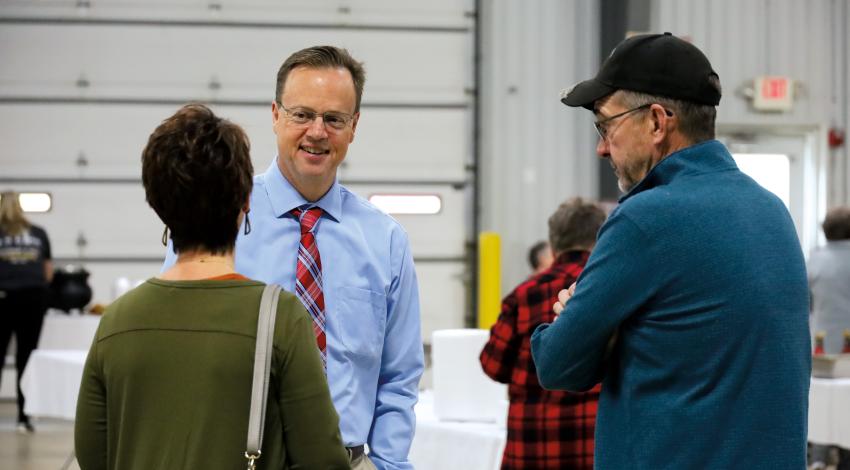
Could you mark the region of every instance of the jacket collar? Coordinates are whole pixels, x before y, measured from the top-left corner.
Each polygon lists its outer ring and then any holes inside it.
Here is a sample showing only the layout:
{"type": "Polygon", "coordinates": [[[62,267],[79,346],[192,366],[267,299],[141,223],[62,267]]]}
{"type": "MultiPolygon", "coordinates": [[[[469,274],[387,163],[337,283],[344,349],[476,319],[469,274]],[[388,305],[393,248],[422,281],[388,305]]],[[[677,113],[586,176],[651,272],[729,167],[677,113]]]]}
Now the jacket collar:
{"type": "Polygon", "coordinates": [[[620,204],[635,195],[658,186],[667,184],[679,175],[691,175],[724,171],[738,168],[733,158],[724,145],[716,140],[709,140],[698,143],[677,151],[667,156],[648,172],[646,176],[627,193],[618,200],[620,204]]]}

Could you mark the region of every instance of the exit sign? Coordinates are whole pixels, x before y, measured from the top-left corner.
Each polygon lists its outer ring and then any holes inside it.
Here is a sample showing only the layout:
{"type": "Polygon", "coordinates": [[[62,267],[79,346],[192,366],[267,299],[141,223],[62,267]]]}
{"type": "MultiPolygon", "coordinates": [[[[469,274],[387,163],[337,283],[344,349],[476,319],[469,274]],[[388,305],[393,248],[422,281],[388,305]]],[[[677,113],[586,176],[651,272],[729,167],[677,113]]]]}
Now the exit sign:
{"type": "Polygon", "coordinates": [[[754,94],[753,105],[755,109],[767,111],[788,111],[792,109],[793,103],[793,99],[794,81],[788,77],[772,76],[757,77],[754,81],[754,94]]]}

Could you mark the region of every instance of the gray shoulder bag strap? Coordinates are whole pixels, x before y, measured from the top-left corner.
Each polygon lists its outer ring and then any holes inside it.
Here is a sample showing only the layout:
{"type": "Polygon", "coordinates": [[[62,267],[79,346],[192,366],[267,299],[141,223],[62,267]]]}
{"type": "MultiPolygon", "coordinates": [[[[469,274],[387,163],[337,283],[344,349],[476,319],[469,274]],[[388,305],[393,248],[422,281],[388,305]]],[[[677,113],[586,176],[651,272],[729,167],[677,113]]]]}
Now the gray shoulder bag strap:
{"type": "Polygon", "coordinates": [[[274,329],[279,295],[281,290],[280,286],[270,284],[265,286],[260,303],[254,362],[250,410],[247,441],[247,449],[244,455],[248,461],[248,470],[255,470],[255,460],[260,458],[269,380],[273,347],[274,329]]]}

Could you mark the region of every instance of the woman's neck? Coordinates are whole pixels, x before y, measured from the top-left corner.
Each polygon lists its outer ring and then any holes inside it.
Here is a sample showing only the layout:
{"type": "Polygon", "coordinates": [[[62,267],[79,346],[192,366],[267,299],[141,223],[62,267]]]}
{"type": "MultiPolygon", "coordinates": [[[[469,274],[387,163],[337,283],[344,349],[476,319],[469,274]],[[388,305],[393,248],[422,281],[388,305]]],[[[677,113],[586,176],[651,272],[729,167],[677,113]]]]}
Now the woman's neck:
{"type": "Polygon", "coordinates": [[[168,280],[198,280],[221,276],[235,273],[235,266],[233,251],[223,254],[213,254],[209,252],[199,251],[192,251],[178,254],[177,260],[171,268],[158,276],[159,279],[168,280]]]}

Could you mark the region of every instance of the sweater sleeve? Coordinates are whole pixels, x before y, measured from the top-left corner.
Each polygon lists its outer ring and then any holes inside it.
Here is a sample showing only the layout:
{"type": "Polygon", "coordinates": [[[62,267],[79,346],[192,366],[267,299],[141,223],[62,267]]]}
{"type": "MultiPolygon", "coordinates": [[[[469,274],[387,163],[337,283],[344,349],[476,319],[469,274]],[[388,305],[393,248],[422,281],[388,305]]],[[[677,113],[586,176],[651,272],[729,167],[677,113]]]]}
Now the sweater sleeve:
{"type": "Polygon", "coordinates": [[[98,334],[95,338],[88,354],[84,367],[77,403],[74,437],[75,441],[75,452],[81,468],[98,470],[107,468],[107,427],[106,392],[104,384],[99,372],[101,369],[99,365],[97,349],[98,334]]]}
{"type": "Polygon", "coordinates": [[[340,437],[338,416],[333,405],[313,332],[311,318],[298,299],[293,296],[282,297],[278,309],[288,311],[289,315],[281,315],[277,318],[295,317],[294,321],[279,322],[288,325],[284,331],[276,331],[276,336],[284,339],[285,346],[278,381],[281,416],[288,466],[292,469],[349,469],[348,455],[340,437]]]}
{"type": "Polygon", "coordinates": [[[555,322],[538,326],[531,337],[531,349],[540,384],[545,388],[578,392],[589,390],[603,378],[607,345],[622,322],[635,312],[654,295],[660,284],[658,258],[652,251],[651,239],[629,218],[621,213],[614,213],[602,228],[597,243],[585,269],[578,280],[575,293],[555,322]]]}

